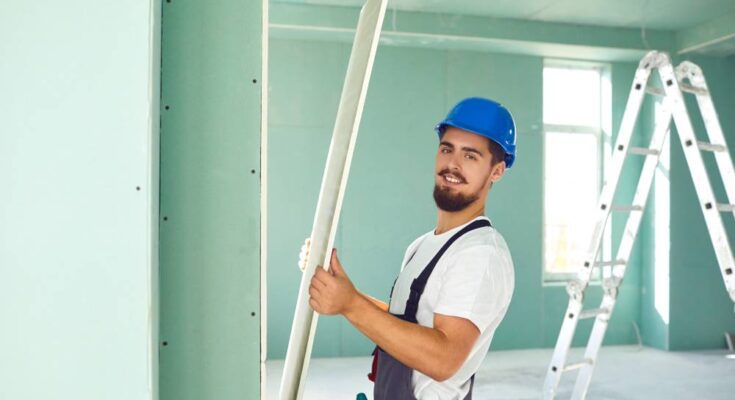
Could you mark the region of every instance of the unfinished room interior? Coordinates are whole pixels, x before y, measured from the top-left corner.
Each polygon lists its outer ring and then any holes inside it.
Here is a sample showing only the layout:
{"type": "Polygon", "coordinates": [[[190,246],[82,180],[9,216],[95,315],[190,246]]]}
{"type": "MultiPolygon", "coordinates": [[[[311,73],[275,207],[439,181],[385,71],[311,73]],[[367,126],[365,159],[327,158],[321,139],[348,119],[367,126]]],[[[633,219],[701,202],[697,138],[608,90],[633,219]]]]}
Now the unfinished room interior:
{"type": "Polygon", "coordinates": [[[288,400],[735,399],[735,0],[278,0],[4,1],[0,3],[0,212],[0,400],[288,400]]]}

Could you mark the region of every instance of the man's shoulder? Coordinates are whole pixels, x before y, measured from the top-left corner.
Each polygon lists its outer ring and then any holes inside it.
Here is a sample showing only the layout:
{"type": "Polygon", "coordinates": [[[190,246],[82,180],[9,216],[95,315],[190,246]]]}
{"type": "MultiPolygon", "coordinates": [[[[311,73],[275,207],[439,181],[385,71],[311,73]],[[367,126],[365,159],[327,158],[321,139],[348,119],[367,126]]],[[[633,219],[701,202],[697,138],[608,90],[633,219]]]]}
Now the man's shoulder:
{"type": "Polygon", "coordinates": [[[491,226],[486,228],[478,229],[469,232],[456,242],[455,252],[475,248],[478,250],[484,249],[486,251],[491,252],[494,250],[507,250],[507,245],[502,235],[498,230],[491,226]]]}
{"type": "Polygon", "coordinates": [[[499,268],[504,271],[513,269],[511,256],[507,245],[501,234],[493,228],[487,229],[479,229],[469,233],[464,237],[456,242],[443,258],[440,262],[442,264],[442,270],[456,270],[461,263],[461,268],[466,268],[477,272],[484,271],[495,271],[499,268]]]}

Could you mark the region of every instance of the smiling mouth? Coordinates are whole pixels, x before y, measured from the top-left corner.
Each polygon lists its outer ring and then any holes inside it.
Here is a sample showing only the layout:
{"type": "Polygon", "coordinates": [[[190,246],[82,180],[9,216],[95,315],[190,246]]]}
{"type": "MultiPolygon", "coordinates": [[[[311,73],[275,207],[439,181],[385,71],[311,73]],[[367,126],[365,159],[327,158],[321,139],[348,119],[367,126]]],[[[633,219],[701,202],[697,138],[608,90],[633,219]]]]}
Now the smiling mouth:
{"type": "Polygon", "coordinates": [[[449,173],[443,173],[445,174],[440,174],[444,181],[450,184],[455,185],[461,184],[465,183],[463,179],[453,174],[449,173]]]}

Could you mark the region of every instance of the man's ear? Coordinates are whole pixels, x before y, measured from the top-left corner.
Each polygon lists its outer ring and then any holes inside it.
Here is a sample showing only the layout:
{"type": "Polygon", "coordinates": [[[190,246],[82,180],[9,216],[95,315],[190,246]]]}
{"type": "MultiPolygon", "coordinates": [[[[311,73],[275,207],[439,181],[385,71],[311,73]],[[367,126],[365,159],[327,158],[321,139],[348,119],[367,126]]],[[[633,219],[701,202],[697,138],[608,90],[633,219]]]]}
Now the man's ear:
{"type": "Polygon", "coordinates": [[[501,161],[492,167],[490,177],[491,183],[495,183],[501,180],[506,170],[506,165],[505,161],[501,161]]]}

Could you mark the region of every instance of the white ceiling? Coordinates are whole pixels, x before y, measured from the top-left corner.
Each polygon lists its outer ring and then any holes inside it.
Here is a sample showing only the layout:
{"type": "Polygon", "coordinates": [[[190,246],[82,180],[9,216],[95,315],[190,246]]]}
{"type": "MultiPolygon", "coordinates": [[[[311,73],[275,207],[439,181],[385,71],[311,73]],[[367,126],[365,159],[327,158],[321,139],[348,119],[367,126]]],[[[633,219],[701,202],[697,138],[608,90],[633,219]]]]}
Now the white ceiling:
{"type": "MultiPolygon", "coordinates": [[[[486,16],[566,23],[620,27],[645,27],[650,29],[677,30],[691,28],[726,14],[735,12],[735,0],[389,0],[389,9],[486,16]]],[[[356,7],[361,5],[365,0],[271,0],[275,2],[356,7]]]]}

